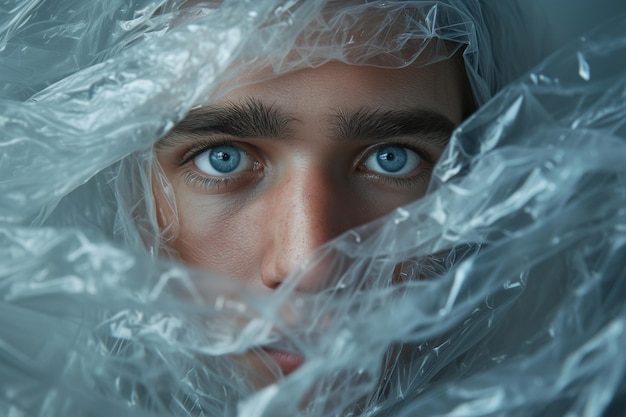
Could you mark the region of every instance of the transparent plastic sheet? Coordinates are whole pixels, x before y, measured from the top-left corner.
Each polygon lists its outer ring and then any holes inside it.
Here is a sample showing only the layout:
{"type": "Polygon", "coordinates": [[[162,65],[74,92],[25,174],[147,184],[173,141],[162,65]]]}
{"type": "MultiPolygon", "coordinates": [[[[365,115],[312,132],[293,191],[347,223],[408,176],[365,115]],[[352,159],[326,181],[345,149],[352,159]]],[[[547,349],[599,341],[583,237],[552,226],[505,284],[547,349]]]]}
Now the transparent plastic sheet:
{"type": "Polygon", "coordinates": [[[153,185],[168,187],[153,161],[152,145],[195,105],[204,102],[220,83],[251,71],[260,71],[258,79],[335,59],[350,63],[397,67],[416,61],[425,65],[462,51],[476,100],[481,106],[502,84],[490,51],[489,31],[478,2],[332,3],[226,2],[218,9],[171,2],[135,2],[132,8],[116,3],[35,2],[5,2],[0,60],[3,64],[0,235],[0,413],[11,416],[112,415],[238,415],[245,416],[346,415],[453,416],[602,415],[612,399],[611,412],[623,415],[625,323],[624,289],[625,221],[624,124],[626,37],[622,18],[563,50],[484,105],[456,131],[434,174],[428,196],[325,244],[274,293],[262,293],[229,278],[191,269],[168,257],[167,238],[177,233],[175,223],[160,231],[151,192],[153,185]],[[301,368],[284,378],[263,352],[256,350],[272,377],[254,371],[241,354],[269,342],[295,346],[307,359],[301,368]],[[326,274],[317,292],[298,292],[298,284],[321,270],[326,274]],[[363,26],[363,16],[387,16],[380,29],[391,25],[398,33],[363,26]],[[424,19],[403,19],[408,6],[424,19]],[[403,281],[389,283],[399,267],[403,281]]]}

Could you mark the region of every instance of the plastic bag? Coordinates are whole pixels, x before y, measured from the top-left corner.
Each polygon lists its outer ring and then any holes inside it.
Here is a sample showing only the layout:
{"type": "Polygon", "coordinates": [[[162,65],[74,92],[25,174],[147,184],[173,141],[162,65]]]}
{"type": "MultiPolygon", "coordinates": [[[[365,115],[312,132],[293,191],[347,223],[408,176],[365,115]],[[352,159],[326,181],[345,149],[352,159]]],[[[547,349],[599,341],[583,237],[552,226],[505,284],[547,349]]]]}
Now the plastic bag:
{"type": "MultiPolygon", "coordinates": [[[[620,350],[626,345],[624,294],[625,217],[624,64],[626,59],[624,19],[617,19],[556,54],[491,99],[515,74],[496,37],[524,21],[513,5],[466,2],[201,2],[151,1],[86,3],[33,1],[4,3],[0,26],[1,104],[0,169],[0,411],[5,416],[118,415],[232,415],[249,416],[342,415],[447,416],[622,415],[626,361],[620,350]],[[426,65],[462,54],[478,110],[457,129],[433,173],[428,195],[377,220],[350,230],[319,248],[273,293],[180,262],[168,243],[180,232],[177,222],[159,224],[159,210],[176,210],[176,205],[155,207],[153,189],[173,193],[155,161],[153,145],[195,106],[220,93],[220,85],[240,86],[243,75],[253,73],[255,82],[330,61],[395,68],[418,62],[426,65]],[[307,360],[295,371],[285,376],[258,346],[277,342],[298,350],[307,360]],[[301,292],[298,285],[321,268],[329,276],[316,291],[301,292]],[[267,373],[248,363],[252,351],[267,373]]],[[[518,71],[531,60],[520,57],[518,71]]]]}

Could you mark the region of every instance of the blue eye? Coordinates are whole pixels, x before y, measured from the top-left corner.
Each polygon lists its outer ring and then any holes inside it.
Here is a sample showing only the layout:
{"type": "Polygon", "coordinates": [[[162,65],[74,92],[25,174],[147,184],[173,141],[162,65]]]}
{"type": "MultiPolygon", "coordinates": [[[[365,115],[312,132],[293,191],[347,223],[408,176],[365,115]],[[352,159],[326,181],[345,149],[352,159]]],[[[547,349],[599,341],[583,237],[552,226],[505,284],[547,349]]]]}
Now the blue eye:
{"type": "Polygon", "coordinates": [[[225,145],[210,148],[200,154],[194,158],[194,162],[197,168],[203,172],[211,176],[226,176],[238,173],[243,171],[252,169],[254,162],[248,154],[241,150],[233,146],[225,145]]]}
{"type": "Polygon", "coordinates": [[[398,145],[385,145],[375,149],[370,156],[368,156],[364,164],[365,168],[369,171],[389,176],[404,176],[413,172],[419,166],[421,159],[417,153],[406,147],[398,145]]]}

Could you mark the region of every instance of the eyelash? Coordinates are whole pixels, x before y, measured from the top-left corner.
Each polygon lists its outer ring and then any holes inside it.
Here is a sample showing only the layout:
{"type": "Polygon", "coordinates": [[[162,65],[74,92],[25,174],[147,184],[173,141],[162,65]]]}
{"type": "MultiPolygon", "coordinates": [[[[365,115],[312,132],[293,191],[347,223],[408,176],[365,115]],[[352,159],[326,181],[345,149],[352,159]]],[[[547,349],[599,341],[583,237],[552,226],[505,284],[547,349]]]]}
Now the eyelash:
{"type": "Polygon", "coordinates": [[[223,138],[214,138],[216,139],[207,140],[205,139],[199,140],[192,146],[184,152],[182,156],[178,159],[178,163],[177,163],[179,167],[187,164],[200,154],[212,148],[223,146],[232,146],[245,152],[246,150],[242,148],[242,146],[230,140],[223,138]]]}
{"type": "Polygon", "coordinates": [[[233,180],[237,179],[233,177],[207,177],[200,174],[196,172],[191,169],[184,170],[183,177],[186,184],[191,186],[198,187],[204,189],[219,190],[223,188],[228,187],[233,180]]]}
{"type": "Polygon", "coordinates": [[[377,176],[377,180],[386,182],[397,188],[403,188],[410,189],[418,185],[428,181],[430,172],[433,170],[428,168],[428,171],[422,171],[414,176],[412,177],[402,178],[385,176],[381,175],[377,176]]]}
{"type": "MultiPolygon", "coordinates": [[[[408,144],[403,141],[394,141],[379,143],[368,147],[360,153],[356,160],[360,161],[356,165],[357,169],[363,165],[368,155],[380,148],[389,145],[402,146],[416,153],[426,165],[418,174],[410,177],[398,177],[388,176],[367,171],[363,172],[364,176],[389,184],[394,187],[410,189],[429,180],[432,170],[438,159],[436,155],[425,147],[418,147],[413,144],[408,144]]],[[[257,160],[251,151],[237,142],[223,138],[204,139],[197,142],[183,153],[177,162],[178,167],[186,166],[198,156],[212,148],[223,146],[232,146],[248,154],[257,160]]],[[[208,177],[199,173],[194,168],[184,167],[183,176],[186,184],[209,190],[218,190],[226,188],[246,174],[236,174],[232,176],[218,177],[208,177]]]]}

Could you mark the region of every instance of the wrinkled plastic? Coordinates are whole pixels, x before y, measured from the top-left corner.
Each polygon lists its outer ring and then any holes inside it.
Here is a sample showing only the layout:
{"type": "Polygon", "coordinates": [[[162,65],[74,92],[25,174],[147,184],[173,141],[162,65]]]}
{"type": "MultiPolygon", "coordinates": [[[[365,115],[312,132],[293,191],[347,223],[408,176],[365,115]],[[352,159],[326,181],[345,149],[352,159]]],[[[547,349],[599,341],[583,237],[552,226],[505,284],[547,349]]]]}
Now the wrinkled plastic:
{"type": "Polygon", "coordinates": [[[556,54],[490,99],[514,75],[499,59],[493,36],[520,22],[513,8],[466,1],[349,3],[232,1],[222,4],[144,1],[96,2],[5,1],[0,22],[0,193],[0,414],[10,416],[213,416],[382,415],[407,416],[491,416],[622,415],[624,410],[626,325],[626,207],[626,76],[626,20],[616,19],[556,54]],[[274,293],[259,293],[245,284],[180,264],[168,250],[167,237],[176,234],[176,223],[159,229],[152,194],[153,185],[168,188],[154,161],[152,145],[195,105],[204,103],[221,83],[243,73],[259,71],[258,80],[330,60],[389,67],[431,63],[462,52],[479,110],[456,130],[433,175],[427,196],[378,220],[350,231],[322,247],[274,293]],[[293,374],[267,382],[236,357],[269,341],[287,343],[303,353],[307,362],[293,374]],[[320,264],[330,277],[318,293],[299,293],[297,283],[320,264]],[[399,264],[405,280],[391,284],[390,278],[399,264]]]}

